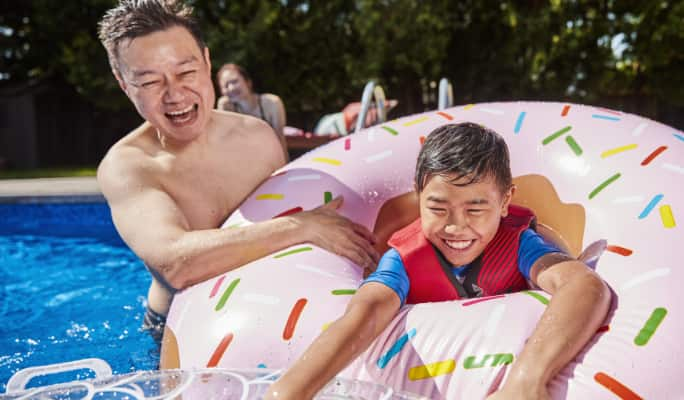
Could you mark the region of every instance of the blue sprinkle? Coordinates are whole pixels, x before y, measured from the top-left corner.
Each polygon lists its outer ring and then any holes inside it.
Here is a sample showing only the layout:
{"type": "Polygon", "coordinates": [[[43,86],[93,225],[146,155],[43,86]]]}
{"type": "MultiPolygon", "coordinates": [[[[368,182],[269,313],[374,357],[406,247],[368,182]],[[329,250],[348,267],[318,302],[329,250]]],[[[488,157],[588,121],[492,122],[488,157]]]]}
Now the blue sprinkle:
{"type": "Polygon", "coordinates": [[[394,345],[383,355],[377,360],[377,365],[380,369],[384,369],[391,359],[399,353],[408,341],[416,335],[416,329],[414,328],[408,332],[400,337],[394,345]]]}
{"type": "Polygon", "coordinates": [[[620,121],[620,118],[611,116],[597,114],[593,114],[592,117],[592,118],[609,120],[612,121],[620,121]]]}
{"type": "Polygon", "coordinates": [[[655,196],[654,196],[652,200],[650,201],[646,207],[641,213],[638,218],[643,219],[647,217],[655,206],[659,203],[664,196],[663,194],[659,194],[655,196]]]}
{"type": "Polygon", "coordinates": [[[268,367],[264,364],[262,363],[261,363],[256,367],[258,368],[260,368],[264,369],[268,367]]]}
{"type": "Polygon", "coordinates": [[[684,136],[679,134],[673,134],[676,138],[682,141],[684,141],[684,136]]]}
{"type": "Polygon", "coordinates": [[[524,111],[519,114],[519,115],[515,125],[514,132],[516,134],[518,134],[520,130],[524,119],[526,115],[526,112],[524,111]]]}

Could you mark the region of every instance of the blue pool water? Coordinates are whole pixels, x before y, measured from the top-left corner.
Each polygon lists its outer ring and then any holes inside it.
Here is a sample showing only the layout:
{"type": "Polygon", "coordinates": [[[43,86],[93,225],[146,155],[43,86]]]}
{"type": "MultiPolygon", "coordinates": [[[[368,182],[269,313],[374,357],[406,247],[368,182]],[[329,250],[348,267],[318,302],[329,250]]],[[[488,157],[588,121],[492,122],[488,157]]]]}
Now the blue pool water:
{"type": "MultiPolygon", "coordinates": [[[[100,358],[108,362],[116,374],[139,370],[156,369],[159,359],[157,346],[147,333],[140,329],[144,312],[145,296],[151,278],[142,263],[121,240],[112,223],[109,209],[105,203],[67,204],[0,204],[0,393],[4,392],[7,381],[14,372],[23,368],[92,357],[100,358]]],[[[47,377],[32,379],[29,388],[87,376],[82,371],[73,375],[47,377]]]]}

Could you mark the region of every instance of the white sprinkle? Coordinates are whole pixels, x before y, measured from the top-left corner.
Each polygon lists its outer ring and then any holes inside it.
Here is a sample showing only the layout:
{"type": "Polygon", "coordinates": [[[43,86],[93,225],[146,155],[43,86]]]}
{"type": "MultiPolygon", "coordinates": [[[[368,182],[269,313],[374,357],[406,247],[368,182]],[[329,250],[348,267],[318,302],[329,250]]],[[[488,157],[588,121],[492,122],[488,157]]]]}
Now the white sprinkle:
{"type": "Polygon", "coordinates": [[[504,314],[506,308],[506,304],[498,304],[495,308],[488,319],[485,325],[484,333],[485,337],[491,338],[494,334],[498,334],[498,326],[504,314]]]}
{"type": "Polygon", "coordinates": [[[641,123],[632,131],[632,135],[636,137],[641,135],[641,134],[648,125],[648,123],[641,123]]]}
{"type": "Polygon", "coordinates": [[[309,174],[311,175],[306,175],[294,176],[290,177],[287,179],[289,182],[298,181],[319,180],[322,177],[318,174],[309,174]]]}
{"type": "Polygon", "coordinates": [[[629,196],[625,197],[616,198],[612,201],[614,205],[615,204],[635,203],[639,203],[644,201],[644,197],[642,196],[629,196]]]}
{"type": "Polygon", "coordinates": [[[338,279],[340,277],[335,275],[328,272],[322,270],[317,267],[301,264],[296,264],[295,267],[306,271],[317,273],[321,275],[326,276],[332,278],[338,279]]]}
{"type": "Polygon", "coordinates": [[[621,291],[628,290],[632,288],[642,284],[650,280],[657,278],[666,276],[670,274],[670,268],[659,268],[661,269],[656,269],[637,276],[627,282],[620,287],[621,291]]]}
{"type": "Polygon", "coordinates": [[[503,110],[487,108],[480,108],[479,110],[483,112],[486,112],[492,114],[499,115],[503,115],[504,113],[504,111],[503,110]]]}
{"type": "Polygon", "coordinates": [[[245,301],[269,305],[275,305],[280,303],[280,299],[276,297],[261,294],[251,293],[247,293],[242,296],[245,301]]]}
{"type": "Polygon", "coordinates": [[[367,136],[368,142],[375,142],[376,136],[376,130],[375,128],[368,130],[367,136]]]}
{"type": "Polygon", "coordinates": [[[366,163],[373,163],[384,159],[389,157],[393,154],[392,150],[387,150],[382,152],[365,158],[366,163]]]}
{"type": "Polygon", "coordinates": [[[676,172],[682,174],[684,174],[684,167],[679,166],[672,164],[666,163],[662,165],[662,167],[668,170],[676,172]]]}

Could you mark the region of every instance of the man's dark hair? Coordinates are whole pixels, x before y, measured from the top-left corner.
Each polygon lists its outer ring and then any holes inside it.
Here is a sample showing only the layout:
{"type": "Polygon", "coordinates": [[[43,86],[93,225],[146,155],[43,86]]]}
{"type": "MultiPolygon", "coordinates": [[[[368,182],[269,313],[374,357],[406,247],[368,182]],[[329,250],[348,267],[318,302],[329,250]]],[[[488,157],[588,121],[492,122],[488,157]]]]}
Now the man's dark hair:
{"type": "Polygon", "coordinates": [[[436,175],[448,176],[454,182],[462,178],[468,178],[466,185],[480,181],[487,177],[492,177],[502,194],[506,192],[512,185],[512,180],[508,148],[503,138],[497,132],[474,123],[467,122],[458,124],[448,124],[435,129],[428,135],[419,154],[416,168],[415,181],[417,191],[421,192],[425,187],[429,178],[436,175]]]}
{"type": "Polygon", "coordinates": [[[115,71],[119,72],[118,57],[118,46],[123,41],[133,39],[177,26],[187,29],[194,38],[201,50],[205,48],[198,22],[192,16],[193,9],[181,0],[120,0],[118,5],[106,12],[99,24],[98,36],[107,52],[110,64],[115,71]]]}

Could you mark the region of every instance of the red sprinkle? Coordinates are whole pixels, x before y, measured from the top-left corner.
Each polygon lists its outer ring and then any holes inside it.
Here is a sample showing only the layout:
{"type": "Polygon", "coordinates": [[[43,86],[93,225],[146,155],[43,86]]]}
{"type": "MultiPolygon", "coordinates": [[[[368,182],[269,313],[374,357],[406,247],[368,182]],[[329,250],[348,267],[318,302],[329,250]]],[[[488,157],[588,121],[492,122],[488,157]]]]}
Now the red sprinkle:
{"type": "Polygon", "coordinates": [[[610,326],[608,325],[604,325],[606,326],[600,326],[602,327],[598,328],[596,334],[606,332],[610,330],[610,326]]]}
{"type": "Polygon", "coordinates": [[[624,256],[629,256],[634,252],[630,249],[615,245],[608,245],[606,249],[607,250],[614,253],[624,256]]]}
{"type": "Polygon", "coordinates": [[[212,368],[217,366],[225,351],[230,344],[233,338],[233,333],[227,333],[217,347],[211,357],[206,367],[208,368],[212,368]]]}
{"type": "Polygon", "coordinates": [[[594,377],[595,381],[603,386],[612,392],[616,395],[623,400],[642,400],[642,398],[627,387],[623,384],[612,377],[602,372],[597,372],[594,377]]]}
{"type": "Polygon", "coordinates": [[[222,283],[225,278],[225,274],[218,279],[214,285],[209,297],[209,298],[213,298],[217,293],[222,283]]]}
{"type": "Polygon", "coordinates": [[[462,303],[462,306],[467,306],[478,303],[482,302],[499,298],[505,297],[505,295],[494,295],[496,296],[492,296],[480,298],[462,303]]]}
{"type": "Polygon", "coordinates": [[[299,206],[285,211],[273,217],[274,218],[282,217],[285,216],[295,214],[299,212],[303,211],[303,208],[299,206]]]}
{"type": "Polygon", "coordinates": [[[421,145],[423,145],[426,139],[426,136],[420,136],[419,139],[421,145]]]}
{"type": "Polygon", "coordinates": [[[437,112],[437,114],[447,119],[448,120],[453,120],[454,117],[447,113],[443,112],[439,111],[441,112],[437,112]]]}
{"type": "Polygon", "coordinates": [[[669,147],[665,146],[660,146],[650,154],[641,162],[641,166],[645,166],[647,165],[655,158],[663,152],[669,147]]]}
{"type": "Polygon", "coordinates": [[[296,325],[301,314],[307,302],[306,298],[302,298],[297,301],[293,307],[289,316],[283,332],[283,340],[290,340],[293,336],[296,325]]]}
{"type": "Polygon", "coordinates": [[[346,138],[344,142],[344,148],[346,151],[350,150],[351,146],[351,138],[346,138]]]}
{"type": "Polygon", "coordinates": [[[565,105],[563,108],[561,115],[562,116],[564,117],[567,116],[568,112],[570,108],[570,105],[565,105]]]}

